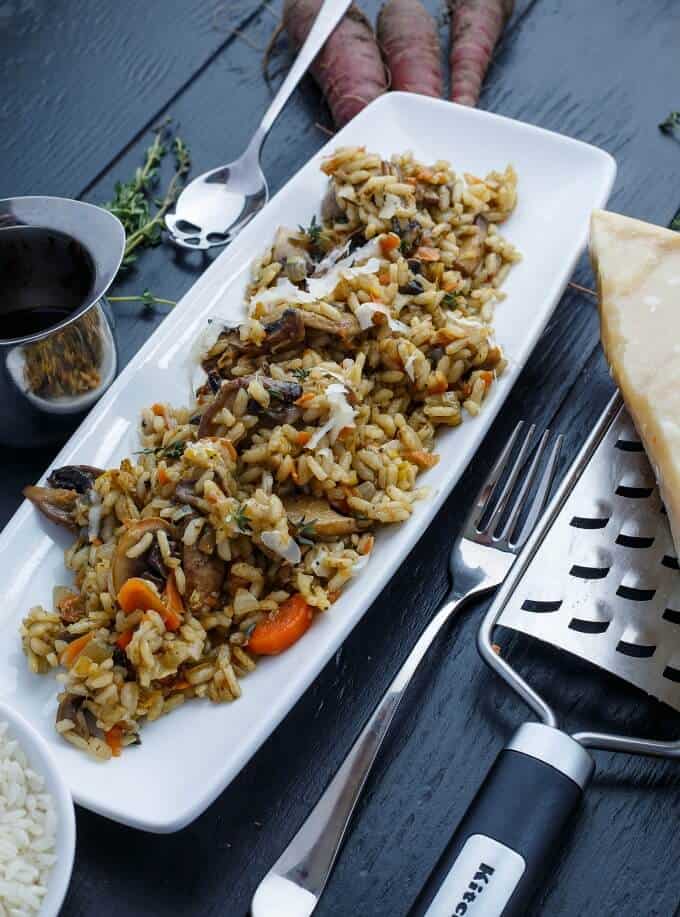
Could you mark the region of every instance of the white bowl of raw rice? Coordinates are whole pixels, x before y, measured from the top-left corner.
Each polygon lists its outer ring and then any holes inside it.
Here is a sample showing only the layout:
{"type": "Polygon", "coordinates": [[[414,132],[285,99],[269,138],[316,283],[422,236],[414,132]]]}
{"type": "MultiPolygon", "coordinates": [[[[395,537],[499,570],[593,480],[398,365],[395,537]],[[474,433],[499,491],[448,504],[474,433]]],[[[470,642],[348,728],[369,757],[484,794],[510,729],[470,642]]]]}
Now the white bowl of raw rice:
{"type": "Polygon", "coordinates": [[[70,882],[75,850],[75,816],[71,794],[46,743],[32,726],[10,707],[0,701],[0,917],[34,917],[57,917],[70,882]]]}

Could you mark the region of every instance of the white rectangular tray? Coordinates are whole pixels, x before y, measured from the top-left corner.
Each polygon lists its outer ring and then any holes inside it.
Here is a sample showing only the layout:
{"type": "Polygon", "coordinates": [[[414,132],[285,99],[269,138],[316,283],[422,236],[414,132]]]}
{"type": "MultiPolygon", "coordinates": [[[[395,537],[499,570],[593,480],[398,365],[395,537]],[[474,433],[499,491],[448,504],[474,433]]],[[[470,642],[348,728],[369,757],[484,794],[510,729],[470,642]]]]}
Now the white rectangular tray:
{"type": "Polygon", "coordinates": [[[326,180],[319,168],[321,157],[337,146],[359,144],[385,155],[411,149],[420,160],[450,159],[455,169],[482,175],[513,162],[519,176],[519,204],[502,230],[521,251],[525,259],[512,270],[504,288],[509,296],[496,310],[497,336],[511,362],[479,417],[439,436],[441,462],[421,478],[432,490],[432,497],[420,503],[408,523],[380,533],[370,564],[298,644],[281,656],[265,660],[243,683],[243,698],[231,705],[192,702],[143,729],[143,745],[105,764],[95,762],[60,739],[54,731],[57,685],[53,677],[29,674],[17,631],[21,618],[32,604],[50,604],[54,584],[70,582],[62,561],[67,538],[55,544],[53,531],[32,507],[24,503],[0,536],[0,567],[4,572],[3,602],[0,607],[3,637],[0,647],[0,696],[24,714],[49,742],[80,805],[132,826],[159,833],[178,830],[198,816],[226,787],[300,697],[389,580],[422,533],[470,461],[540,336],[586,243],[590,211],[605,204],[616,174],[615,161],[602,150],[542,129],[485,112],[408,94],[388,93],[363,111],[296,175],[195,284],[122,373],[56,458],[54,466],[80,462],[107,468],[138,447],[137,425],[140,408],[160,398],[180,405],[190,400],[190,347],[210,316],[242,316],[242,297],[251,260],[271,238],[279,225],[306,224],[319,208],[326,180]]]}

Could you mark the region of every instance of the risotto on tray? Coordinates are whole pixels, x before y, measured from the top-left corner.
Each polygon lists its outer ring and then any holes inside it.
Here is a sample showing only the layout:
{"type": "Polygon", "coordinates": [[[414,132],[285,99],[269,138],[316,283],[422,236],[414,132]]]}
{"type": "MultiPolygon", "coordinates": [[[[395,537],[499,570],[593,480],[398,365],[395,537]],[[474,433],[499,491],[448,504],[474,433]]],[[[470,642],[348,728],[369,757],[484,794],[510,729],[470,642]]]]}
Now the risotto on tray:
{"type": "Polygon", "coordinates": [[[519,255],[497,230],[516,205],[516,177],[512,168],[480,178],[456,174],[445,161],[423,166],[406,153],[386,160],[361,148],[343,148],[322,162],[330,183],[320,213],[306,228],[282,228],[253,267],[244,320],[237,326],[219,326],[200,356],[205,378],[188,408],[157,402],[142,412],[140,451],[111,470],[75,465],[53,471],[46,487],[26,487],[25,494],[51,519],[74,530],[76,540],[65,556],[76,582],[55,588],[54,608],[33,607],[21,625],[22,642],[32,672],[58,671],[57,731],[69,742],[101,759],[139,742],[139,727],[194,697],[229,702],[241,696],[240,681],[262,657],[286,650],[333,604],[347,582],[368,564],[378,526],[406,521],[419,497],[418,474],[437,463],[436,432],[477,414],[505,359],[492,338],[493,311],[503,279],[519,255]]]}

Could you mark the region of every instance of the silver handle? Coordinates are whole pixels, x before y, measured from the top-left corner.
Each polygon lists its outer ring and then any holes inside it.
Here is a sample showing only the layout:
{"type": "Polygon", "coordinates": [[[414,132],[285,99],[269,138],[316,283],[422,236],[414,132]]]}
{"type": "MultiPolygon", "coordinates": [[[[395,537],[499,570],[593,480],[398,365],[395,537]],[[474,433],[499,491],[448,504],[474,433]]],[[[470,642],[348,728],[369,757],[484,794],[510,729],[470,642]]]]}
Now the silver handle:
{"type": "Polygon", "coordinates": [[[259,148],[292,93],[351,4],[352,0],[325,0],[292,66],[264,115],[253,142],[257,142],[259,148]]]}
{"type": "MultiPolygon", "coordinates": [[[[252,917],[268,917],[265,907],[258,908],[257,904],[268,899],[263,887],[279,877],[307,890],[317,900],[326,884],[357,801],[399,705],[418,667],[437,636],[453,615],[471,598],[484,594],[498,584],[486,582],[464,596],[448,600],[436,614],[416,643],[334,777],[301,827],[260,885],[253,901],[252,917]]],[[[303,903],[299,913],[299,917],[307,917],[313,910],[314,903],[311,908],[303,903]]],[[[298,912],[290,910],[290,915],[298,916],[298,912]]]]}

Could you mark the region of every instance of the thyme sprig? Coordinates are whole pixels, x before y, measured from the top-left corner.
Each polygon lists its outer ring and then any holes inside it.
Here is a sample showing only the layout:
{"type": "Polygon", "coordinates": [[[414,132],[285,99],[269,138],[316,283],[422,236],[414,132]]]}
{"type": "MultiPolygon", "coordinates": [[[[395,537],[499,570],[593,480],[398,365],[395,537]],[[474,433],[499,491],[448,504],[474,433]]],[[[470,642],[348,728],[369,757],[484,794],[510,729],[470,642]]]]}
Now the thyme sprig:
{"type": "Polygon", "coordinates": [[[176,305],[176,301],[171,300],[155,296],[150,290],[145,289],[141,295],[120,296],[107,296],[108,302],[141,302],[148,307],[152,307],[155,305],[167,305],[172,307],[176,305]]]}
{"type": "Polygon", "coordinates": [[[172,460],[179,460],[182,456],[185,450],[187,444],[184,440],[179,440],[165,446],[145,448],[134,453],[135,454],[152,454],[159,458],[166,458],[172,460]]]}
{"type": "Polygon", "coordinates": [[[163,217],[175,202],[183,186],[191,165],[189,149],[181,138],[176,135],[168,145],[169,122],[165,121],[155,129],[153,143],[146,149],[144,164],[136,169],[133,177],[129,182],[116,182],[113,199],[102,206],[120,219],[126,232],[126,243],[122,267],[127,268],[137,260],[137,249],[157,246],[162,240],[163,217]],[[175,171],[162,197],[153,197],[159,183],[161,165],[170,149],[174,155],[175,171]]]}
{"type": "Polygon", "coordinates": [[[317,519],[306,520],[303,515],[299,520],[295,521],[291,520],[291,524],[294,529],[294,537],[298,542],[309,545],[315,545],[314,538],[316,534],[315,526],[317,519]]]}

